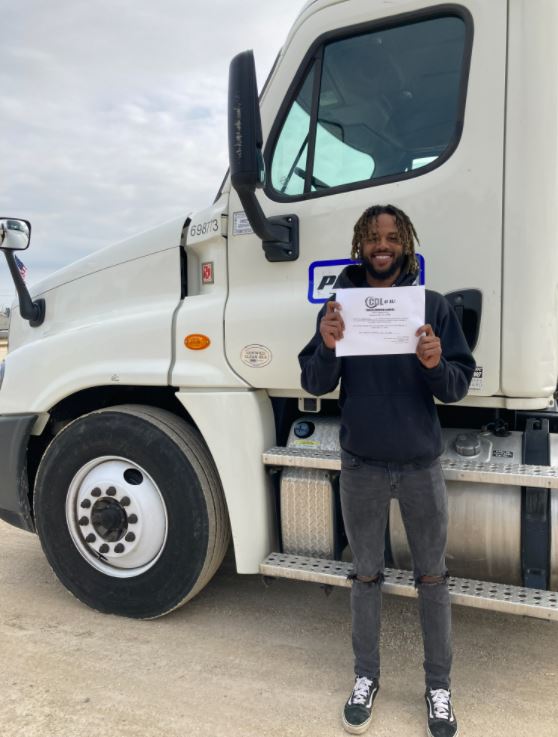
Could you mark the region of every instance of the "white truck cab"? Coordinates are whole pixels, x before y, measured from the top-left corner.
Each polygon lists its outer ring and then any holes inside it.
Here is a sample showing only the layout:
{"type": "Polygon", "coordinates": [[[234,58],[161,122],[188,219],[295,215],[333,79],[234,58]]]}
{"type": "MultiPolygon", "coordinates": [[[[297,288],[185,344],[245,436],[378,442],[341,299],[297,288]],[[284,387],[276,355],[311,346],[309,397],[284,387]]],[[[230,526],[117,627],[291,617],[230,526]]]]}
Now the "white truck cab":
{"type": "MultiPolygon", "coordinates": [[[[453,3],[422,0],[317,0],[307,3],[292,27],[259,99],[251,53],[240,54],[231,65],[229,112],[230,171],[212,205],[89,256],[48,277],[28,294],[15,268],[13,251],[29,244],[30,225],[23,221],[16,240],[0,242],[18,290],[19,302],[14,304],[0,391],[0,517],[37,534],[58,577],[80,600],[102,611],[149,619],[167,613],[197,593],[218,568],[232,534],[237,571],[347,585],[349,564],[338,499],[339,454],[337,393],[314,399],[301,390],[297,354],[313,334],[319,306],[331,295],[337,274],[349,261],[353,225],[368,205],[391,202],[410,214],[420,237],[421,282],[445,295],[457,313],[478,366],[468,395],[459,405],[438,407],[447,445],[442,462],[448,485],[451,521],[448,549],[453,599],[459,603],[558,619],[558,414],[555,403],[558,372],[558,230],[553,216],[558,195],[557,4],[551,0],[461,0],[453,3]]],[[[410,556],[395,503],[389,521],[387,590],[413,596],[410,556]]]]}

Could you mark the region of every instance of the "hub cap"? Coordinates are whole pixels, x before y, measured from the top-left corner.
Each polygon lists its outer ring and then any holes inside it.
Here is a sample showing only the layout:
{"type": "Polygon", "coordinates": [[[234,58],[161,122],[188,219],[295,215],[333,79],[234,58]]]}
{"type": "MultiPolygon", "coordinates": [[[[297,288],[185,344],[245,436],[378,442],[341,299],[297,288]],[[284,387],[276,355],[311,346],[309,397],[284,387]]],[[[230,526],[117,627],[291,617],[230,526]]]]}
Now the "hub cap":
{"type": "Polygon", "coordinates": [[[66,519],[71,537],[81,555],[96,569],[111,576],[123,578],[136,576],[148,570],[158,559],[164,547],[168,529],[168,519],[165,503],[157,486],[143,468],[123,458],[103,457],[92,461],[79,470],[69,486],[66,503],[66,519]]]}

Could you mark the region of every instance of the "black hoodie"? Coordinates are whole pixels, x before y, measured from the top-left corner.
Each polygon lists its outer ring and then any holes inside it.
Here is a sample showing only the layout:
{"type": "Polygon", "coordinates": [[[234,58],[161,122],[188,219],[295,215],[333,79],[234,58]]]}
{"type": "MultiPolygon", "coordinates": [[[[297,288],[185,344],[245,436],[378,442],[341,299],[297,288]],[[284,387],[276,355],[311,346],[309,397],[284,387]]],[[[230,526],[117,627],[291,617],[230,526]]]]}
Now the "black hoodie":
{"type": "MultiPolygon", "coordinates": [[[[325,304],[318,315],[316,334],[299,355],[302,387],[312,395],[321,395],[333,391],[341,378],[340,400],[341,414],[340,444],[342,448],[357,456],[375,461],[405,463],[410,462],[429,463],[444,452],[440,425],[433,397],[445,403],[456,402],[466,395],[476,365],[455,313],[443,296],[431,290],[425,290],[425,322],[431,325],[442,346],[442,357],[438,366],[432,369],[424,367],[415,354],[336,357],[335,351],[326,347],[319,332],[319,324],[326,310],[325,304]]],[[[351,265],[345,268],[335,284],[338,288],[367,287],[364,267],[351,265]]],[[[407,286],[413,283],[414,275],[405,274],[398,278],[394,286],[407,286]]]]}

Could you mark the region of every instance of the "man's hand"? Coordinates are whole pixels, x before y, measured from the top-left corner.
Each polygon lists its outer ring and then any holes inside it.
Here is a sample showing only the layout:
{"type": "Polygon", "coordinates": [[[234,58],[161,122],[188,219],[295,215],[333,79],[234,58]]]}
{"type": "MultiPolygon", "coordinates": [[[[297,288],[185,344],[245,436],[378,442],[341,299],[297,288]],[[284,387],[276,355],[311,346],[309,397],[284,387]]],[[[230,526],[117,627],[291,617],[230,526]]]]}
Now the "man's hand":
{"type": "Polygon", "coordinates": [[[339,303],[330,301],[327,304],[326,312],[320,322],[320,333],[326,347],[330,349],[335,349],[336,341],[342,339],[344,331],[344,323],[340,314],[341,306],[339,303]]]}
{"type": "Polygon", "coordinates": [[[417,345],[416,354],[421,363],[427,368],[434,368],[439,365],[441,359],[442,351],[441,342],[439,338],[435,335],[431,325],[427,324],[416,330],[416,336],[421,336],[417,345]]]}

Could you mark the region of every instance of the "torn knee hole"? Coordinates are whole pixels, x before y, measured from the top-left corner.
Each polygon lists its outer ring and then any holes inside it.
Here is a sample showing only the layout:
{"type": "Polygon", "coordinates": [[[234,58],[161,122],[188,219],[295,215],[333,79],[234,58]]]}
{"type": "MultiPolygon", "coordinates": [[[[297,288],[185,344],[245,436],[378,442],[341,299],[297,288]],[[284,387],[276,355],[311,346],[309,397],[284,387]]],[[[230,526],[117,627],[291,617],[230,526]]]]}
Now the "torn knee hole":
{"type": "Polygon", "coordinates": [[[418,584],[433,585],[437,585],[445,583],[447,576],[431,576],[425,575],[419,577],[417,582],[418,584]]]}
{"type": "Polygon", "coordinates": [[[348,579],[354,582],[365,584],[371,586],[376,584],[381,585],[384,579],[383,573],[379,573],[374,576],[366,576],[357,574],[353,572],[348,575],[348,579]]]}

